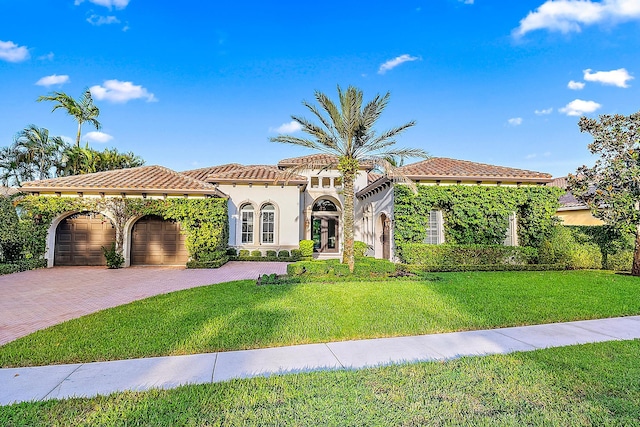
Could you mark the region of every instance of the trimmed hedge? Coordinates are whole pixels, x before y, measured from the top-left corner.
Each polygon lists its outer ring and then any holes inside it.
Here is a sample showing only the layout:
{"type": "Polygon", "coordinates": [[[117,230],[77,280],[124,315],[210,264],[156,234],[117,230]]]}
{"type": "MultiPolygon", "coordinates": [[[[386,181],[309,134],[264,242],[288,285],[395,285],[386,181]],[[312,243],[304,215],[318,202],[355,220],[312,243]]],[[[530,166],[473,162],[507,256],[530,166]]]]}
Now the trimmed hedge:
{"type": "Polygon", "coordinates": [[[311,240],[303,240],[299,242],[299,246],[301,253],[302,257],[310,258],[313,256],[314,242],[311,240]]]}
{"type": "Polygon", "coordinates": [[[299,276],[320,276],[343,277],[349,276],[362,277],[388,277],[396,274],[396,265],[388,260],[377,259],[366,257],[356,260],[353,274],[350,272],[347,264],[343,264],[337,259],[308,261],[300,261],[287,265],[287,274],[292,277],[299,276]]]}
{"type": "Polygon", "coordinates": [[[494,245],[434,245],[418,243],[404,244],[403,253],[403,261],[408,264],[424,265],[434,267],[445,267],[461,265],[524,265],[533,263],[538,255],[535,248],[494,245]]]}
{"type": "Polygon", "coordinates": [[[545,240],[540,247],[538,253],[538,262],[542,264],[552,264],[556,263],[565,264],[568,269],[601,269],[603,266],[603,257],[600,247],[587,239],[576,238],[575,231],[565,226],[555,226],[549,239],[545,240]]]}
{"type": "Polygon", "coordinates": [[[427,272],[452,272],[491,271],[555,271],[566,270],[567,268],[566,264],[536,264],[514,265],[505,264],[483,265],[451,265],[447,266],[437,265],[422,265],[398,264],[398,270],[404,272],[416,274],[427,272]]]}
{"type": "Polygon", "coordinates": [[[10,274],[18,272],[30,270],[38,268],[43,268],[47,266],[46,260],[42,259],[24,259],[14,263],[0,264],[0,275],[10,274]]]}
{"type": "Polygon", "coordinates": [[[189,268],[219,268],[225,264],[229,261],[230,257],[225,256],[216,260],[210,261],[199,261],[191,260],[187,262],[186,267],[189,268]]]}

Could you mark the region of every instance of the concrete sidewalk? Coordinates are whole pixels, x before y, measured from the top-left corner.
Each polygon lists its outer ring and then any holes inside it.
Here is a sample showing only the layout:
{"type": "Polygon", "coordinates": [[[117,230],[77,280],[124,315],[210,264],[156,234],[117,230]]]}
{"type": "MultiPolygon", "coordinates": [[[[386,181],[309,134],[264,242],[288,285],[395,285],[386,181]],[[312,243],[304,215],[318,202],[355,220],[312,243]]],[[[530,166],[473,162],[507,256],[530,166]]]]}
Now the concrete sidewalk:
{"type": "Polygon", "coordinates": [[[5,405],[18,402],[102,395],[128,390],[140,391],[155,388],[169,389],[186,384],[197,384],[226,381],[231,379],[329,369],[352,369],[410,362],[444,360],[467,356],[498,354],[587,343],[640,338],[640,316],[464,332],[340,342],[204,354],[123,360],[118,361],[36,367],[0,369],[0,404],[5,405]]]}

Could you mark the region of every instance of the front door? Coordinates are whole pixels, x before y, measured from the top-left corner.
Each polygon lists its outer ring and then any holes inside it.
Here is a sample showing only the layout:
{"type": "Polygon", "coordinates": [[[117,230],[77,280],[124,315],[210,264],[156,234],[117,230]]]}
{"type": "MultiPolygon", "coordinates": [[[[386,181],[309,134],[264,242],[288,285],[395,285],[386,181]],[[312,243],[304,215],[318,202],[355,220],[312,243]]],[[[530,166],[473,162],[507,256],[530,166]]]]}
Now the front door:
{"type": "Polygon", "coordinates": [[[312,220],[312,239],[314,242],[314,251],[321,253],[337,253],[339,248],[338,233],[338,226],[339,224],[338,217],[322,217],[314,216],[312,220]]]}

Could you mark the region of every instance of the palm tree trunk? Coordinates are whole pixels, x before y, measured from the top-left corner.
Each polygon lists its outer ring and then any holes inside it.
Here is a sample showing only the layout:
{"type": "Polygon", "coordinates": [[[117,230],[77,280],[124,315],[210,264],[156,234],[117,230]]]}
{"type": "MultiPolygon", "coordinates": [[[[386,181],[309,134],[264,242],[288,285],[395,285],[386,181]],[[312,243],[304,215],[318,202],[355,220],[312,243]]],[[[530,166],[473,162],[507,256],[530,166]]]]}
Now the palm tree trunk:
{"type": "Polygon", "coordinates": [[[81,130],[82,122],[80,121],[78,121],[78,127],[76,143],[76,147],[80,148],[81,130]]]}
{"type": "Polygon", "coordinates": [[[343,263],[347,264],[351,272],[353,272],[355,263],[354,252],[354,202],[355,198],[354,189],[354,185],[355,175],[352,173],[343,173],[344,193],[344,207],[342,220],[343,220],[344,243],[343,258],[343,263]]]}

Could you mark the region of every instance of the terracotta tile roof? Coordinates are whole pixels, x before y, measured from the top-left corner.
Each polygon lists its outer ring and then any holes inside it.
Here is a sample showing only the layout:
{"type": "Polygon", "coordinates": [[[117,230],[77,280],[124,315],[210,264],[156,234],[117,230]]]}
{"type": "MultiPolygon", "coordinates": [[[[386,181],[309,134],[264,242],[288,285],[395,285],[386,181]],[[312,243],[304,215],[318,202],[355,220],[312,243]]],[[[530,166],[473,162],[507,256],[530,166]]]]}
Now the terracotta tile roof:
{"type": "MultiPolygon", "coordinates": [[[[331,165],[338,165],[338,156],[329,154],[314,154],[310,155],[285,159],[278,162],[278,167],[283,168],[296,167],[305,164],[310,164],[313,169],[319,169],[331,165]]],[[[372,168],[371,163],[364,162],[360,165],[360,169],[364,170],[368,170],[372,168]]]]}
{"type": "Polygon", "coordinates": [[[546,185],[550,186],[557,187],[564,189],[567,189],[568,185],[567,177],[559,177],[554,179],[546,185]]]}
{"type": "Polygon", "coordinates": [[[384,175],[377,173],[369,172],[367,175],[368,180],[368,184],[370,184],[376,181],[384,175]]]}
{"type": "MultiPolygon", "coordinates": [[[[284,171],[275,166],[267,165],[252,165],[248,166],[242,166],[235,169],[220,173],[209,175],[206,181],[214,183],[232,183],[236,182],[251,183],[275,183],[277,179],[280,184],[285,180],[283,173],[284,171]]],[[[292,175],[287,181],[288,185],[307,184],[307,177],[300,175],[292,175]]]]}
{"type": "Polygon", "coordinates": [[[199,180],[206,181],[206,179],[209,175],[222,173],[225,172],[243,167],[243,166],[237,163],[230,163],[230,164],[201,168],[180,172],[181,174],[186,175],[199,180]]]}
{"type": "Polygon", "coordinates": [[[408,177],[415,180],[448,180],[507,181],[537,182],[544,183],[551,181],[551,175],[539,172],[492,165],[462,160],[435,157],[420,162],[404,166],[399,169],[408,177]]]}
{"type": "Polygon", "coordinates": [[[143,166],[134,168],[116,170],[27,182],[22,184],[23,190],[35,192],[52,191],[104,192],[113,193],[161,193],[209,194],[227,197],[210,184],[179,173],[162,166],[143,166]]]}
{"type": "Polygon", "coordinates": [[[19,192],[20,191],[19,189],[14,187],[10,187],[0,186],[0,196],[10,196],[15,194],[19,192]]]}

